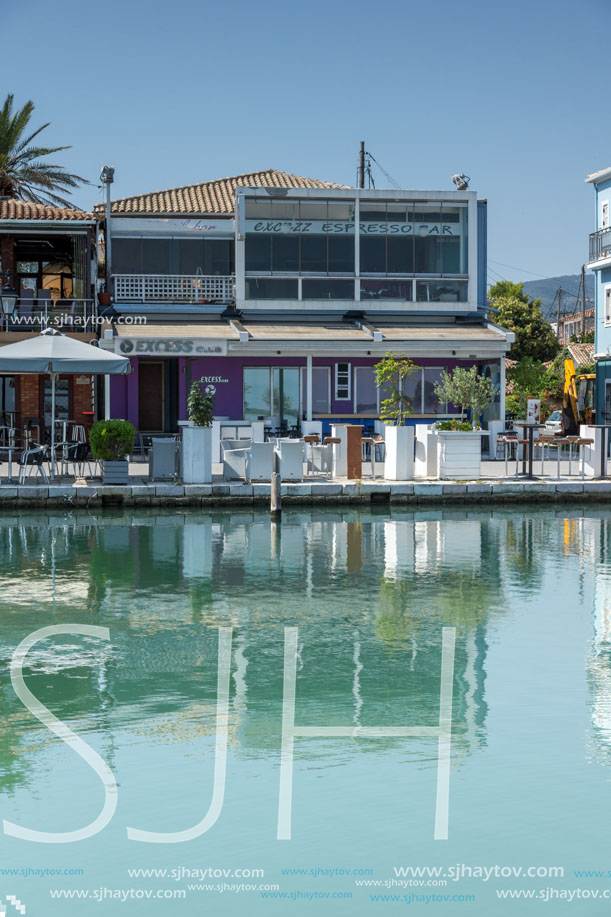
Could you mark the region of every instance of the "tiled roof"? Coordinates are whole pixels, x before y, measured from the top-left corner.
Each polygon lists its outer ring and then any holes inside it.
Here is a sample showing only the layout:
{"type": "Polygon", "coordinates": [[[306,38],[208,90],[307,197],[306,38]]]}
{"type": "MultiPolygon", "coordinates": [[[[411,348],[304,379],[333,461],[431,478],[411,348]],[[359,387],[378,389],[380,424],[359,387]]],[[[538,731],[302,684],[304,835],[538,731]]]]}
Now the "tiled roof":
{"type": "MultiPolygon", "coordinates": [[[[235,190],[237,186],[244,187],[321,188],[347,188],[345,186],[270,169],[192,185],[118,199],[112,202],[110,211],[114,214],[128,213],[135,214],[220,214],[233,215],[235,207],[235,190]]],[[[104,204],[98,204],[94,209],[95,213],[103,214],[104,204]]]]}
{"type": "Polygon", "coordinates": [[[94,220],[93,214],[79,210],[41,204],[30,203],[11,199],[9,200],[0,200],[0,220],[43,220],[58,221],[81,220],[94,220]]]}
{"type": "Polygon", "coordinates": [[[566,345],[570,355],[574,362],[576,367],[591,364],[594,362],[594,343],[570,343],[566,345]]]}

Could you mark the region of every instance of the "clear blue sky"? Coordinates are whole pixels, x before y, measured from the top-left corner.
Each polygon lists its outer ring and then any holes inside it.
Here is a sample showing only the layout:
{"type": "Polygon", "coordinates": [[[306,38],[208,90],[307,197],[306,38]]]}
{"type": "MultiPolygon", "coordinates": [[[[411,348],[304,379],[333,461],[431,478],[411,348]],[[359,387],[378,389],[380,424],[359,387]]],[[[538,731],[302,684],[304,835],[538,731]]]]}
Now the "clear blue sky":
{"type": "MultiPolygon", "coordinates": [[[[44,136],[48,144],[72,144],[71,150],[59,155],[63,165],[97,183],[101,164],[116,166],[115,196],[126,196],[270,167],[353,185],[360,139],[403,188],[450,189],[452,172],[463,171],[472,177],[471,186],[488,199],[490,276],[518,280],[576,272],[587,257],[588,232],[593,228],[593,190],[584,183],[585,174],[611,165],[610,124],[607,96],[610,79],[611,7],[609,0],[429,0],[270,2],[209,3],[198,0],[108,0],[104,2],[27,0],[3,5],[0,65],[2,93],[13,91],[19,104],[31,98],[36,103],[35,122],[52,121],[44,136]]],[[[102,198],[95,186],[75,195],[78,205],[89,207],[102,198]]],[[[381,173],[376,173],[376,187],[388,187],[381,173]]]]}

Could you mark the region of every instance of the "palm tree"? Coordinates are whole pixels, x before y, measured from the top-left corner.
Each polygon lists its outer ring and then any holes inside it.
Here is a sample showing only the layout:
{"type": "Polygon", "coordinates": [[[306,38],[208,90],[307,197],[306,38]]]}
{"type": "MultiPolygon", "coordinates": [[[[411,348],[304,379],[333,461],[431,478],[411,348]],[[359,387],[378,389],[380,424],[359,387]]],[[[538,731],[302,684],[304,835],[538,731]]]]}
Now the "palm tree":
{"type": "Polygon", "coordinates": [[[33,140],[50,124],[44,124],[28,136],[28,127],[34,108],[34,103],[30,100],[19,110],[14,111],[13,106],[14,94],[8,94],[3,106],[0,110],[0,198],[5,197],[35,203],[65,206],[74,206],[70,201],[60,196],[57,192],[70,193],[68,189],[75,188],[82,183],[88,184],[87,180],[65,171],[63,167],[44,162],[44,157],[71,148],[67,146],[52,148],[31,145],[33,140]]]}

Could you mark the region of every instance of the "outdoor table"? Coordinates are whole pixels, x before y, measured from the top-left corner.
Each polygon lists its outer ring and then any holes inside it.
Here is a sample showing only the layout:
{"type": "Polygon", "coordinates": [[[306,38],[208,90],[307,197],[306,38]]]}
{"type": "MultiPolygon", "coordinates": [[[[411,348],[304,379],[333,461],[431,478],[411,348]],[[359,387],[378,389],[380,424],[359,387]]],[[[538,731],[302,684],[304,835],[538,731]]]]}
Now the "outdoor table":
{"type": "Polygon", "coordinates": [[[528,479],[533,479],[533,457],[534,431],[541,426],[539,422],[532,422],[516,421],[514,426],[526,430],[528,434],[528,439],[517,441],[520,443],[527,446],[528,450],[528,472],[526,472],[526,456],[523,452],[523,462],[522,473],[528,479]]]}
{"type": "Polygon", "coordinates": [[[609,424],[589,424],[588,426],[594,429],[601,429],[601,453],[600,474],[598,479],[606,479],[607,440],[607,431],[609,428],[609,424]]]}

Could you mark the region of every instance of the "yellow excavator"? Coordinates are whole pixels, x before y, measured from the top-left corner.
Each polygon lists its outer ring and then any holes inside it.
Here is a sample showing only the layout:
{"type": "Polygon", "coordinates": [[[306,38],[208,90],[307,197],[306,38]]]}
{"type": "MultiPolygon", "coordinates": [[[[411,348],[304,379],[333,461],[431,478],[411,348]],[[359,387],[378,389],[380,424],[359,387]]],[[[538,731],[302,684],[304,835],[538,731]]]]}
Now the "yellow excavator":
{"type": "Polygon", "coordinates": [[[595,410],[595,374],[577,374],[573,360],[569,358],[564,361],[565,379],[562,412],[562,431],[564,435],[578,435],[580,424],[594,424],[595,410]]]}

